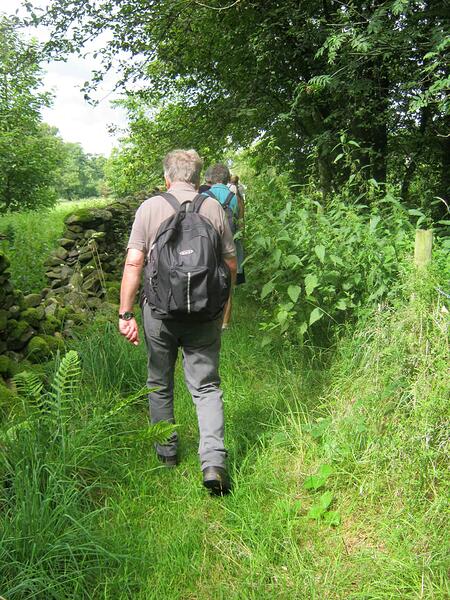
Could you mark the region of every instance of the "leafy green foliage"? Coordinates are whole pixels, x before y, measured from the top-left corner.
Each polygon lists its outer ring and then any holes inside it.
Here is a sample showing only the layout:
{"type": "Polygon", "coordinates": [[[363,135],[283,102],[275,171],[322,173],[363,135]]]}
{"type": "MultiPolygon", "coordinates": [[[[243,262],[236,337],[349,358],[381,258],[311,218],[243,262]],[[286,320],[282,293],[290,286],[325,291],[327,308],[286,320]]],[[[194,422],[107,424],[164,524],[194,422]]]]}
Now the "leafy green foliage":
{"type": "Polygon", "coordinates": [[[111,394],[87,405],[82,398],[83,371],[78,353],[70,350],[57,364],[50,386],[44,386],[36,374],[22,373],[14,378],[17,395],[15,407],[8,420],[0,423],[0,481],[3,491],[0,536],[1,586],[12,598],[14,594],[58,598],[92,596],[90,592],[106,571],[117,569],[124,556],[123,548],[113,542],[101,529],[102,497],[113,481],[123,481],[127,475],[126,460],[127,447],[150,448],[155,441],[163,442],[173,430],[173,426],[167,423],[130,430],[123,421],[127,412],[134,410],[146,390],[142,390],[126,398],[111,394]]]}
{"type": "Polygon", "coordinates": [[[328,479],[333,473],[333,467],[327,464],[321,465],[321,466],[316,474],[308,477],[304,483],[304,488],[308,490],[317,490],[323,487],[328,479]]]}
{"type": "Polygon", "coordinates": [[[373,189],[366,192],[371,197],[369,210],[359,198],[353,199],[351,191],[345,189],[331,198],[324,208],[318,203],[313,192],[298,193],[275,185],[277,178],[273,173],[265,172],[254,179],[247,195],[247,267],[259,289],[258,294],[267,309],[268,320],[261,324],[266,333],[263,343],[268,343],[276,332],[283,334],[289,333],[300,340],[309,331],[326,331],[337,322],[341,322],[362,306],[379,303],[390,294],[398,278],[399,262],[406,251],[411,252],[413,237],[413,229],[406,211],[392,193],[373,189]]]}
{"type": "MultiPolygon", "coordinates": [[[[50,25],[54,34],[46,49],[51,55],[82,48],[85,40],[113,30],[101,52],[105,71],[119,64],[135,129],[125,145],[125,160],[130,169],[129,184],[147,176],[139,172],[155,162],[147,156],[180,145],[195,146],[209,159],[227,147],[249,147],[256,142],[259,161],[291,172],[298,182],[304,183],[312,169],[326,197],[351,177],[340,138],[345,131],[353,143],[353,156],[359,161],[364,181],[393,182],[402,186],[402,197],[414,207],[424,202],[428,208],[436,195],[449,201],[448,78],[447,67],[448,39],[447,1],[389,0],[378,2],[355,0],[351,2],[257,0],[250,2],[187,3],[183,0],[164,0],[146,5],[136,0],[99,1],[93,11],[89,3],[75,4],[70,0],[54,0],[46,11],[31,13],[30,22],[50,25]],[[423,198],[420,181],[424,176],[429,184],[427,198],[423,198]],[[149,129],[155,146],[139,133],[149,129]]],[[[92,85],[98,84],[103,73],[94,73],[92,85]]],[[[445,211],[444,204],[435,207],[436,214],[445,211]]]]}
{"type": "Polygon", "coordinates": [[[13,211],[52,206],[56,200],[56,193],[54,187],[59,160],[60,141],[53,135],[52,130],[43,124],[40,113],[41,108],[49,105],[50,99],[48,95],[40,91],[42,74],[39,64],[41,57],[36,43],[28,44],[21,40],[12,21],[0,15],[0,212],[13,211]]]}
{"type": "Polygon", "coordinates": [[[62,198],[70,200],[102,196],[106,190],[104,183],[104,171],[106,158],[100,155],[86,154],[80,144],[76,143],[68,143],[62,142],[61,153],[60,158],[62,163],[58,173],[58,178],[56,184],[58,195],[62,198]]]}

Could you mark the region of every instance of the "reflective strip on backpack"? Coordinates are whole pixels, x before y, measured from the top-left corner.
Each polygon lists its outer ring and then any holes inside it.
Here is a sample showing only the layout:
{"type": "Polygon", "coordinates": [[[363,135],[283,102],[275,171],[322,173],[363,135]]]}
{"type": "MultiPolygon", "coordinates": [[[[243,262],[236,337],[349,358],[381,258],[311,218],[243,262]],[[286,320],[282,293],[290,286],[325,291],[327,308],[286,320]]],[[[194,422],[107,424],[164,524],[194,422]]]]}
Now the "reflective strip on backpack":
{"type": "Polygon", "coordinates": [[[190,294],[190,286],[191,274],[192,273],[188,272],[187,293],[187,313],[189,314],[191,313],[190,294]]]}

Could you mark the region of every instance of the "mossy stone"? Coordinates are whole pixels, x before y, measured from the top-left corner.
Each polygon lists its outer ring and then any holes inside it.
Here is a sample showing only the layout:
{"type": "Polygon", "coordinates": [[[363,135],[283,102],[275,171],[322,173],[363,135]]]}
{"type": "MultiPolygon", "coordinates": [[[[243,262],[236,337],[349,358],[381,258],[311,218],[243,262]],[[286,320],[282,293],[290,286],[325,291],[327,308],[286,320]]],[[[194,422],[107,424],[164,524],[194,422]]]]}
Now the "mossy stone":
{"type": "Polygon", "coordinates": [[[10,314],[8,311],[1,309],[0,310],[0,331],[4,331],[6,329],[7,325],[8,316],[10,316],[10,314]]]}
{"type": "Polygon", "coordinates": [[[3,254],[0,254],[0,273],[2,273],[10,266],[10,262],[8,258],[3,254]]]}
{"type": "Polygon", "coordinates": [[[16,374],[18,370],[18,366],[16,362],[10,358],[4,355],[0,355],[0,375],[4,378],[11,378],[16,374]]]}
{"type": "Polygon", "coordinates": [[[41,294],[36,293],[32,293],[27,295],[23,297],[24,308],[31,308],[39,306],[42,300],[41,294]]]}
{"type": "Polygon", "coordinates": [[[62,324],[59,318],[51,315],[47,315],[44,320],[40,324],[40,331],[46,334],[52,334],[57,331],[61,329],[62,324]]]}
{"type": "Polygon", "coordinates": [[[27,357],[31,362],[35,363],[42,362],[49,359],[51,357],[52,351],[49,345],[43,336],[34,336],[29,342],[26,349],[27,357]]]}
{"type": "Polygon", "coordinates": [[[60,266],[62,262],[59,258],[54,256],[50,256],[44,261],[44,265],[50,267],[55,267],[60,266]]]}
{"type": "Polygon", "coordinates": [[[14,319],[9,319],[7,325],[7,340],[8,348],[15,351],[21,350],[31,338],[34,332],[30,325],[25,321],[18,321],[14,319]]]}
{"type": "Polygon", "coordinates": [[[7,301],[9,300],[11,305],[13,303],[12,288],[12,286],[9,280],[6,283],[1,286],[0,287],[0,305],[5,306],[7,305],[7,301]]]}
{"type": "Polygon", "coordinates": [[[43,306],[39,306],[35,308],[29,308],[24,311],[20,314],[20,318],[28,322],[31,326],[35,328],[39,328],[40,323],[43,319],[45,315],[43,306]]]}
{"type": "Polygon", "coordinates": [[[64,301],[66,305],[70,305],[74,311],[78,311],[84,309],[86,305],[87,294],[79,292],[74,291],[68,293],[64,295],[64,301]]]}
{"type": "Polygon", "coordinates": [[[52,252],[52,256],[60,260],[60,261],[64,261],[68,256],[68,254],[69,254],[67,250],[61,246],[57,248],[52,252]]]}
{"type": "Polygon", "coordinates": [[[15,304],[8,308],[9,318],[16,318],[20,315],[21,309],[19,305],[18,305],[15,304]]]}
{"type": "Polygon", "coordinates": [[[57,352],[59,349],[59,351],[63,351],[65,347],[64,339],[62,337],[58,337],[50,335],[46,335],[44,334],[39,337],[41,337],[45,340],[49,347],[52,352],[53,353],[57,352]]]}
{"type": "Polygon", "coordinates": [[[82,226],[75,224],[71,224],[70,226],[69,224],[65,232],[65,237],[70,237],[69,233],[70,234],[74,234],[78,236],[76,239],[80,239],[83,238],[83,234],[84,230],[82,226]]]}
{"type": "Polygon", "coordinates": [[[75,240],[68,238],[64,237],[58,240],[61,247],[68,249],[72,247],[74,245],[75,241],[75,240]]]}
{"type": "Polygon", "coordinates": [[[82,208],[65,218],[65,225],[71,226],[81,224],[86,224],[98,222],[111,220],[112,216],[111,212],[104,209],[92,208],[82,208]]]}
{"type": "Polygon", "coordinates": [[[64,238],[72,240],[73,242],[77,240],[82,239],[84,236],[83,231],[77,232],[66,229],[64,233],[64,238]]]}

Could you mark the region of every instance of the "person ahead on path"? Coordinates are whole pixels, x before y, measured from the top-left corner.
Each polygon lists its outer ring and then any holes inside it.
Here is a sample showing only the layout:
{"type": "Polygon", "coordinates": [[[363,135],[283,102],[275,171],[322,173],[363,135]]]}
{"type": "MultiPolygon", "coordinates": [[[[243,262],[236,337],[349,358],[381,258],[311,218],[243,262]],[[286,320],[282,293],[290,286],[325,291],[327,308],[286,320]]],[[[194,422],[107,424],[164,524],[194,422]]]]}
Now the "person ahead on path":
{"type": "MultiPolygon", "coordinates": [[[[235,194],[231,193],[227,185],[230,180],[230,172],[227,166],[220,163],[218,163],[208,168],[209,178],[212,184],[211,188],[205,193],[218,200],[222,207],[227,207],[227,211],[232,215],[231,221],[231,227],[233,234],[236,233],[239,217],[239,205],[238,200],[235,194]]],[[[222,328],[227,329],[230,325],[232,305],[232,297],[230,293],[229,300],[225,308],[222,328]]]]}
{"type": "Polygon", "coordinates": [[[239,207],[238,229],[240,232],[240,236],[235,239],[238,266],[237,269],[237,275],[236,286],[245,282],[245,276],[243,264],[245,257],[244,245],[245,227],[245,187],[239,183],[239,175],[232,175],[229,183],[227,187],[236,195],[239,207]]]}
{"type": "Polygon", "coordinates": [[[212,184],[210,178],[210,168],[206,170],[204,179],[205,179],[204,183],[200,185],[198,189],[199,193],[203,193],[208,191],[211,187],[212,184]]]}
{"type": "MultiPolygon", "coordinates": [[[[181,265],[177,276],[187,275],[187,313],[184,317],[162,316],[156,302],[150,305],[151,292],[146,292],[142,307],[145,338],[148,351],[148,387],[153,390],[148,394],[152,424],[162,421],[174,423],[174,369],[179,347],[182,348],[185,379],[196,407],[200,434],[199,452],[204,485],[214,493],[227,493],[230,487],[226,466],[227,453],[224,444],[224,419],[222,394],[218,370],[221,339],[222,313],[207,321],[190,321],[190,285],[197,280],[194,268],[192,281],[181,265]]],[[[197,195],[202,162],[195,150],[173,150],[164,159],[164,175],[169,194],[150,197],[137,210],[128,244],[128,250],[122,279],[119,324],[120,333],[135,345],[139,342],[138,326],[132,312],[145,260],[152,266],[153,252],[163,238],[161,231],[165,229],[167,219],[177,220],[181,214],[181,223],[197,218],[202,222],[197,227],[209,228],[217,242],[222,260],[235,280],[236,260],[233,238],[224,212],[216,200],[197,195]],[[177,203],[186,203],[176,212],[177,203]],[[194,214],[197,210],[202,220],[194,214]]],[[[176,466],[178,437],[175,431],[166,443],[156,445],[157,457],[167,466],[176,466]]],[[[179,264],[195,255],[195,250],[187,249],[179,251],[179,264]]],[[[200,236],[195,239],[200,245],[205,239],[200,236]]],[[[228,291],[226,287],[221,307],[225,302],[228,291]]],[[[170,272],[170,278],[177,269],[176,265],[170,272]]],[[[160,269],[158,279],[161,286],[162,277],[160,269]]],[[[181,295],[183,300],[186,295],[186,287],[181,295]]],[[[162,250],[157,257],[162,262],[162,250]]],[[[147,269],[143,280],[147,284],[147,269]]],[[[206,269],[206,278],[212,269],[206,269]]],[[[193,228],[186,227],[189,234],[193,228]]]]}

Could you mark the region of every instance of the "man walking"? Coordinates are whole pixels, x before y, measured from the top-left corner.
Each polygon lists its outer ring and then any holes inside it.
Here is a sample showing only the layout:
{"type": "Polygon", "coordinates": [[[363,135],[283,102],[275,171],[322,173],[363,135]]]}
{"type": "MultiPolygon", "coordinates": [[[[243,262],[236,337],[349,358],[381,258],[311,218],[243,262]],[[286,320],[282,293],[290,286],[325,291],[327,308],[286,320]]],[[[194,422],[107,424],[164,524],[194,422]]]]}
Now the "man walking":
{"type": "MultiPolygon", "coordinates": [[[[235,192],[231,193],[227,185],[231,177],[229,169],[225,164],[218,163],[211,166],[208,170],[209,181],[213,184],[205,193],[216,199],[219,202],[229,215],[228,220],[231,225],[233,235],[238,231],[238,224],[243,218],[243,211],[241,214],[241,205],[235,192]]],[[[222,326],[223,330],[228,329],[230,325],[232,309],[232,296],[231,293],[224,311],[224,316],[222,326]]],[[[235,240],[236,251],[240,250],[242,244],[240,239],[235,240]]]]}
{"type": "MultiPolygon", "coordinates": [[[[148,394],[152,424],[161,421],[175,422],[173,401],[174,381],[174,369],[179,347],[182,348],[185,380],[196,406],[200,435],[199,453],[204,485],[217,495],[229,492],[230,484],[226,468],[226,450],[224,446],[224,420],[222,395],[218,371],[221,337],[222,313],[207,321],[191,321],[187,318],[179,319],[168,314],[166,319],[146,297],[142,306],[144,329],[148,352],[148,387],[156,390],[148,394]]],[[[119,322],[119,331],[132,343],[137,345],[139,341],[138,327],[132,311],[145,262],[151,257],[152,247],[156,245],[158,230],[162,224],[176,213],[177,203],[191,205],[193,211],[197,204],[202,162],[195,150],[174,150],[166,156],[163,163],[165,180],[169,195],[157,195],[146,200],[137,210],[128,245],[128,250],[122,279],[119,322]]],[[[225,213],[217,201],[211,198],[201,199],[198,213],[219,234],[221,258],[228,267],[234,283],[237,267],[233,237],[225,213]]],[[[175,431],[166,444],[155,445],[159,460],[169,467],[176,467],[178,435],[175,431]]],[[[193,251],[188,249],[179,254],[193,251]]],[[[187,286],[189,296],[189,278],[187,286]]]]}

